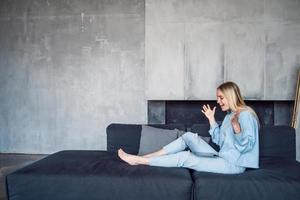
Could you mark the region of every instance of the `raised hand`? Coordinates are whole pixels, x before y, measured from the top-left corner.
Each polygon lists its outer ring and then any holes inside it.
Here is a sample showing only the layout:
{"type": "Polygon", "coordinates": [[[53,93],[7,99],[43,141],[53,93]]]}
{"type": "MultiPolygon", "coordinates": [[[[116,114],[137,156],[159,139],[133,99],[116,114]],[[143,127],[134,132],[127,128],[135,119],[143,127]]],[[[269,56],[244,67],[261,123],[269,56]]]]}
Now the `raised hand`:
{"type": "Polygon", "coordinates": [[[214,119],[215,111],[216,107],[215,106],[212,110],[209,105],[208,103],[207,105],[203,105],[201,112],[207,117],[210,123],[211,124],[215,122],[215,117],[214,119]]]}

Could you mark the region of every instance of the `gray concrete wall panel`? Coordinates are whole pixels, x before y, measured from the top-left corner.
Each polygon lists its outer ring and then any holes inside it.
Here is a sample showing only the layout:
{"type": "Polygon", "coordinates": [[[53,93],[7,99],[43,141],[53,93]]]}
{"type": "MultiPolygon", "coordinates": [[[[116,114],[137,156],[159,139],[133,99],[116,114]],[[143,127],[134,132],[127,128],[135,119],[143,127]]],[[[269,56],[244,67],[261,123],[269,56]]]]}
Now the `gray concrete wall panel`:
{"type": "Polygon", "coordinates": [[[300,1],[298,0],[264,0],[265,4],[265,21],[270,22],[275,22],[279,23],[286,22],[300,23],[300,11],[299,13],[300,5],[300,1]]]}
{"type": "MultiPolygon", "coordinates": [[[[171,57],[179,57],[185,61],[177,64],[177,70],[182,71],[181,78],[177,74],[177,79],[183,79],[184,84],[183,99],[214,99],[215,88],[220,82],[232,80],[238,83],[241,87],[245,98],[251,100],[293,100],[295,92],[297,71],[299,67],[299,43],[300,5],[299,1],[287,0],[268,0],[262,1],[258,0],[252,1],[243,0],[209,1],[201,0],[197,1],[191,0],[168,0],[164,1],[152,0],[146,0],[146,58],[146,76],[155,76],[158,81],[160,74],[165,74],[174,69],[166,64],[171,57]],[[184,54],[180,55],[180,49],[174,49],[173,41],[169,42],[154,32],[170,32],[169,27],[179,23],[183,26],[173,34],[177,35],[179,30],[182,36],[175,39],[184,46],[184,54]],[[150,57],[149,53],[156,52],[161,49],[170,50],[165,55],[150,57]],[[219,28],[204,28],[210,26],[219,26],[219,28]],[[207,86],[203,87],[203,82],[207,82],[207,86]],[[153,42],[157,44],[155,47],[151,46],[153,42]],[[150,59],[162,59],[159,61],[154,61],[150,59]],[[151,31],[152,37],[147,36],[151,31]],[[165,41],[159,43],[160,38],[165,41]],[[203,51],[204,47],[209,51],[203,51]],[[248,86],[251,81],[251,87],[248,86]]],[[[170,80],[164,75],[159,92],[156,91],[157,85],[150,79],[146,79],[147,90],[152,92],[147,95],[147,99],[176,99],[182,95],[181,90],[177,90],[168,95],[170,89],[170,80]]],[[[178,83],[174,87],[179,87],[178,83]]]]}
{"type": "Polygon", "coordinates": [[[106,149],[105,128],[112,122],[132,123],[146,123],[147,109],[144,92],[145,66],[144,54],[145,34],[144,1],[121,0],[105,1],[84,1],[80,0],[72,1],[33,1],[26,0],[22,1],[0,1],[0,7],[1,11],[0,18],[1,27],[0,32],[0,126],[0,152],[37,153],[49,153],[66,149],[106,149]]]}
{"type": "Polygon", "coordinates": [[[218,85],[222,83],[224,79],[223,75],[224,61],[224,47],[222,39],[223,39],[223,28],[222,24],[218,23],[207,23],[203,24],[195,23],[186,23],[186,27],[185,42],[186,40],[185,64],[184,66],[186,70],[185,83],[185,99],[200,99],[204,100],[216,98],[216,93],[215,91],[218,85]]]}
{"type": "Polygon", "coordinates": [[[179,0],[169,0],[165,1],[157,0],[146,0],[146,14],[145,12],[146,18],[146,24],[149,25],[154,25],[158,23],[183,23],[185,20],[185,13],[184,11],[185,1],[179,0]]]}
{"type": "Polygon", "coordinates": [[[224,34],[225,39],[224,44],[225,47],[224,52],[224,62],[225,68],[224,73],[225,81],[233,81],[237,83],[240,87],[243,94],[247,99],[263,99],[264,95],[264,78],[265,52],[264,45],[265,47],[264,38],[264,29],[263,25],[254,23],[256,24],[248,23],[250,24],[234,23],[229,23],[223,28],[225,29],[224,34]]]}
{"type": "Polygon", "coordinates": [[[203,23],[214,22],[214,23],[219,22],[236,21],[242,22],[248,21],[246,22],[262,21],[263,19],[262,17],[264,13],[264,1],[258,0],[246,1],[248,0],[227,0],[223,1],[215,0],[184,0],[184,13],[186,17],[184,22],[199,22],[203,23]]]}
{"type": "Polygon", "coordinates": [[[155,100],[182,99],[184,98],[184,64],[185,46],[183,41],[184,37],[184,25],[181,23],[160,23],[155,25],[146,25],[147,32],[146,35],[146,66],[145,70],[146,76],[146,86],[145,90],[147,99],[151,100],[151,99],[155,100]]]}
{"type": "MultiPolygon", "coordinates": [[[[300,67],[300,24],[290,23],[285,24],[283,23],[271,23],[266,26],[266,66],[265,70],[266,74],[265,99],[284,100],[294,100],[297,81],[298,71],[300,67]]],[[[299,8],[300,11],[300,5],[299,8]]]]}

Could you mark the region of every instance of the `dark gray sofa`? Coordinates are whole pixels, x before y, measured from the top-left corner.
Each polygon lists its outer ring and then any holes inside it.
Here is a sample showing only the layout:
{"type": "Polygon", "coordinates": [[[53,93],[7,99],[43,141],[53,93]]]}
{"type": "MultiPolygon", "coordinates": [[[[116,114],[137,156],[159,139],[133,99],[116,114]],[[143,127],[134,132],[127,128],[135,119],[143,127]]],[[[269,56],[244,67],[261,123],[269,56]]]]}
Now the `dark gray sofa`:
{"type": "MultiPolygon", "coordinates": [[[[194,198],[198,200],[209,199],[213,200],[222,199],[241,199],[245,200],[262,199],[269,200],[282,199],[293,200],[300,199],[300,163],[295,160],[295,131],[293,128],[286,126],[266,126],[260,128],[260,169],[248,169],[245,173],[237,175],[230,175],[207,173],[193,171],[192,175],[194,182],[194,194],[194,198]]],[[[200,125],[195,125],[192,129],[193,132],[198,132],[206,135],[209,127],[207,127],[200,125]]]]}
{"type": "MultiPolygon", "coordinates": [[[[229,175],[199,172],[182,168],[169,168],[145,166],[130,166],[122,161],[117,157],[116,152],[119,148],[123,148],[126,152],[137,154],[141,135],[141,125],[110,124],[107,128],[107,151],[64,151],[58,152],[13,173],[6,176],[7,191],[9,200],[38,200],[54,199],[75,200],[83,199],[90,200],[94,199],[113,200],[165,200],[169,199],[180,200],[231,199],[289,199],[300,200],[300,163],[295,161],[295,130],[286,126],[280,126],[262,127],[260,133],[260,168],[253,170],[249,169],[245,173],[236,175],[229,175]]],[[[191,131],[208,137],[208,125],[194,125],[191,131]]],[[[171,129],[186,129],[181,125],[157,125],[157,127],[171,129]]]]}

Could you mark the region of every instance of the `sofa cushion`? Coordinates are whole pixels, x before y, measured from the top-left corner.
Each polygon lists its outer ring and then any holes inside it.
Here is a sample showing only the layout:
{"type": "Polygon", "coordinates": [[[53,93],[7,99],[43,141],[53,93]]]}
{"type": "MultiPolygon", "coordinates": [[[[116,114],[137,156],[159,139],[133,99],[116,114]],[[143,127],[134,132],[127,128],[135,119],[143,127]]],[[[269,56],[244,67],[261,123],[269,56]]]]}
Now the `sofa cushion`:
{"type": "MultiPolygon", "coordinates": [[[[107,150],[110,152],[117,152],[118,149],[121,148],[126,152],[132,154],[138,154],[140,143],[142,125],[130,124],[122,124],[112,123],[106,128],[107,138],[107,150]]],[[[170,130],[174,129],[185,130],[185,126],[181,124],[152,124],[148,126],[165,129],[170,129],[170,130]]]]}
{"type": "Polygon", "coordinates": [[[123,200],[164,200],[168,199],[177,200],[191,200],[192,179],[189,170],[181,168],[169,168],[145,166],[131,166],[119,159],[115,153],[100,151],[63,151],[51,155],[35,163],[13,173],[7,176],[7,183],[8,195],[10,199],[19,200],[51,200],[55,199],[60,200],[123,200]]]}
{"type": "Polygon", "coordinates": [[[160,149],[164,146],[177,139],[180,134],[181,131],[177,129],[173,129],[173,130],[157,128],[149,126],[143,125],[142,127],[140,143],[139,151],[138,155],[144,155],[150,153],[151,153],[160,149]]]}
{"type": "Polygon", "coordinates": [[[271,199],[274,200],[280,200],[284,199],[295,200],[300,200],[300,163],[290,159],[285,159],[277,157],[262,157],[260,161],[260,168],[248,170],[241,174],[233,175],[199,172],[193,172],[193,178],[195,182],[194,187],[194,194],[195,200],[199,200],[208,199],[213,200],[226,199],[237,200],[241,199],[248,200],[258,199],[267,200],[271,199]]]}

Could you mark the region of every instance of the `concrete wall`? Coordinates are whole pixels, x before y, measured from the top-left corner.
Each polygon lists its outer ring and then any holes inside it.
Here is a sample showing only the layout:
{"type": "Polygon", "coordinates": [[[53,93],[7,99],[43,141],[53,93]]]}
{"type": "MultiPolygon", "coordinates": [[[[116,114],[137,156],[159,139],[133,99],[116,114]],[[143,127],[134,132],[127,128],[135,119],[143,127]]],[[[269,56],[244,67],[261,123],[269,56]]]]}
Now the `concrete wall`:
{"type": "Polygon", "coordinates": [[[293,100],[296,83],[296,70],[300,64],[300,0],[227,0],[223,1],[217,0],[84,0],[0,0],[0,152],[49,153],[64,149],[105,149],[106,144],[105,129],[110,122],[139,123],[146,123],[147,109],[144,91],[147,99],[202,99],[206,100],[215,99],[215,87],[225,80],[234,80],[239,84],[248,99],[293,100]]]}
{"type": "MultiPolygon", "coordinates": [[[[246,99],[261,100],[294,100],[297,80],[297,74],[300,67],[300,0],[223,0],[146,0],[146,25],[145,61],[146,80],[145,91],[147,100],[215,100],[215,88],[224,81],[235,81],[240,87],[246,99]]],[[[298,127],[297,132],[297,158],[300,162],[300,132],[298,127]]]]}
{"type": "Polygon", "coordinates": [[[50,153],[64,149],[106,149],[105,127],[112,122],[139,123],[146,123],[147,108],[144,93],[144,43],[145,39],[144,22],[145,5],[143,0],[34,0],[0,0],[0,7],[0,152],[45,153],[50,153]]]}
{"type": "Polygon", "coordinates": [[[222,0],[167,0],[163,1],[157,0],[146,0],[146,98],[150,100],[175,100],[179,99],[202,100],[215,99],[215,88],[221,83],[228,80],[235,81],[241,88],[243,94],[247,99],[262,100],[294,100],[297,72],[300,66],[300,0],[222,0]]]}

